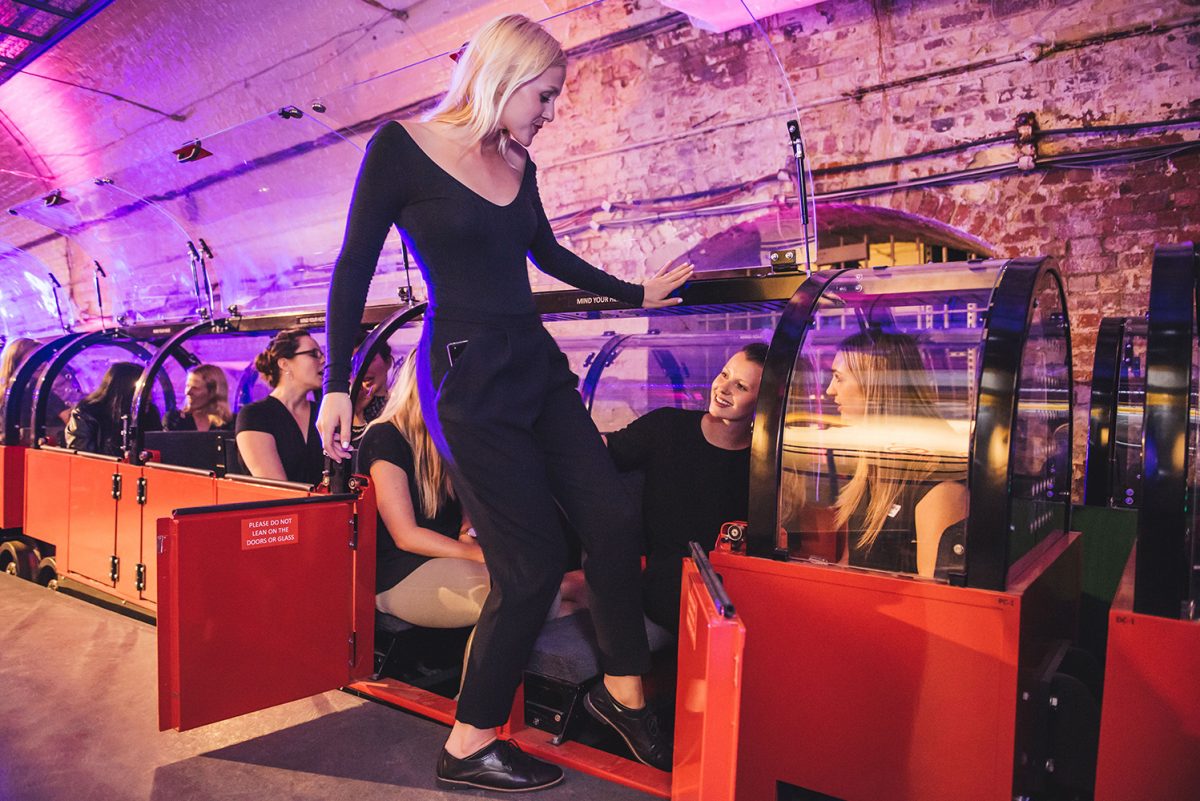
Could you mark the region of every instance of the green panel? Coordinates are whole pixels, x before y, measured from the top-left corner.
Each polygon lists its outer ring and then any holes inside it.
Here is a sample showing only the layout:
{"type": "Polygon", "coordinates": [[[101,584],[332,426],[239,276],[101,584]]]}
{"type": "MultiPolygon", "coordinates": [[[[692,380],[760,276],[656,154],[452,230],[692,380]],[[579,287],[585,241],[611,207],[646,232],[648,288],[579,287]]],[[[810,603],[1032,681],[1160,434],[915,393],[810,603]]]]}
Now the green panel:
{"type": "Polygon", "coordinates": [[[1083,595],[1081,603],[1080,644],[1103,663],[1105,654],[1108,613],[1135,539],[1138,518],[1136,510],[1083,506],[1076,506],[1072,512],[1072,529],[1083,533],[1083,595]]]}

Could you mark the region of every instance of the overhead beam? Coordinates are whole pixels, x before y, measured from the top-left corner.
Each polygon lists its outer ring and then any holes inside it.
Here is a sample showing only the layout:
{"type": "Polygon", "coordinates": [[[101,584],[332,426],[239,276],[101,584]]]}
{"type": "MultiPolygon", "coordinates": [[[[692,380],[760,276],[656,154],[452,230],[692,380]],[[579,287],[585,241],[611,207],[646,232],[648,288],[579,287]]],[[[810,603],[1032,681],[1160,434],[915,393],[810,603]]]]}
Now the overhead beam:
{"type": "Polygon", "coordinates": [[[47,13],[62,17],[68,19],[75,19],[80,12],[59,8],[39,0],[14,0],[17,4],[22,5],[47,13]]]}

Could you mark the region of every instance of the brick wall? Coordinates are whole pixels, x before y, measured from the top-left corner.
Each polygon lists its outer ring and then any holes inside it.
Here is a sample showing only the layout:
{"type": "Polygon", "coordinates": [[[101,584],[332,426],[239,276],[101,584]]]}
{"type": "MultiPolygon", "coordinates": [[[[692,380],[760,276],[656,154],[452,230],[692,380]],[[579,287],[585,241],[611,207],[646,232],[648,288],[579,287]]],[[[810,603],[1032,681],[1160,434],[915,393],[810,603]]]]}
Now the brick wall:
{"type": "MultiPolygon", "coordinates": [[[[1200,2],[1149,3],[1102,0],[1062,3],[1028,0],[897,2],[831,2],[765,20],[765,28],[786,68],[798,105],[819,193],[1012,162],[1018,155],[1013,142],[987,144],[937,156],[821,175],[822,168],[846,167],[957,146],[1012,132],[1017,115],[1030,111],[1043,131],[1200,117],[1200,2]]],[[[755,179],[787,168],[789,161],[783,127],[790,104],[773,62],[752,26],[713,36],[684,25],[575,62],[558,120],[538,146],[543,196],[552,215],[625,198],[663,196],[755,179]]],[[[974,178],[947,186],[884,192],[859,201],[936,218],[990,243],[1000,256],[1043,254],[1054,258],[1066,279],[1074,341],[1076,396],[1076,469],[1082,464],[1092,349],[1101,316],[1145,313],[1152,248],[1157,243],[1200,238],[1200,158],[1195,152],[1091,169],[1037,169],[996,178],[974,178]]],[[[571,247],[615,271],[636,279],[702,239],[753,214],[586,231],[571,238],[571,247]]],[[[1195,141],[1200,127],[1044,136],[1038,147],[1042,157],[1093,149],[1195,141]]],[[[765,200],[790,190],[781,180],[738,198],[765,200]]],[[[601,225],[640,215],[633,212],[592,216],[601,225]]]]}

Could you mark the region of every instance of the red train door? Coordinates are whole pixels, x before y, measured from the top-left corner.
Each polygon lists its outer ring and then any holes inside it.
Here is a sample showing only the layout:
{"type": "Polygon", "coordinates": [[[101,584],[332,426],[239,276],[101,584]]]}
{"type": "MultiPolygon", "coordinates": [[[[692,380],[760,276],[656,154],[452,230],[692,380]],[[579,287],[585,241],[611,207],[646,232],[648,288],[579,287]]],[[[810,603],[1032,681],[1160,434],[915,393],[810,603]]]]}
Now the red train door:
{"type": "Polygon", "coordinates": [[[158,519],[158,624],[160,729],[185,730],[341,687],[373,672],[375,509],[370,489],[361,496],[339,495],[242,503],[176,510],[171,517],[158,519]]]}
{"type": "Polygon", "coordinates": [[[735,791],[743,654],[746,631],[721,583],[701,549],[693,543],[691,559],[685,561],[683,579],[679,638],[672,801],[732,801],[735,791]]]}

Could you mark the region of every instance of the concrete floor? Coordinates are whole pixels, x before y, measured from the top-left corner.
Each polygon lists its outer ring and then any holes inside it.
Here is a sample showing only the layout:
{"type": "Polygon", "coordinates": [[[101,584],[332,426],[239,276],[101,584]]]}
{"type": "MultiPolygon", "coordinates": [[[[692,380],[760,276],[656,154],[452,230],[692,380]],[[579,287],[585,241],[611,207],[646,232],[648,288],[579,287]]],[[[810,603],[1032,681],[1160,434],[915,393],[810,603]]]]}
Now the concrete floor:
{"type": "MultiPolygon", "coordinates": [[[[447,730],[440,725],[335,691],[184,733],[157,731],[156,635],[154,627],[0,573],[0,687],[5,695],[0,721],[0,801],[144,801],[336,799],[407,801],[487,796],[481,792],[445,792],[434,785],[433,764],[447,730]]],[[[548,801],[562,799],[647,800],[650,796],[569,770],[565,783],[530,797],[548,801]]]]}

